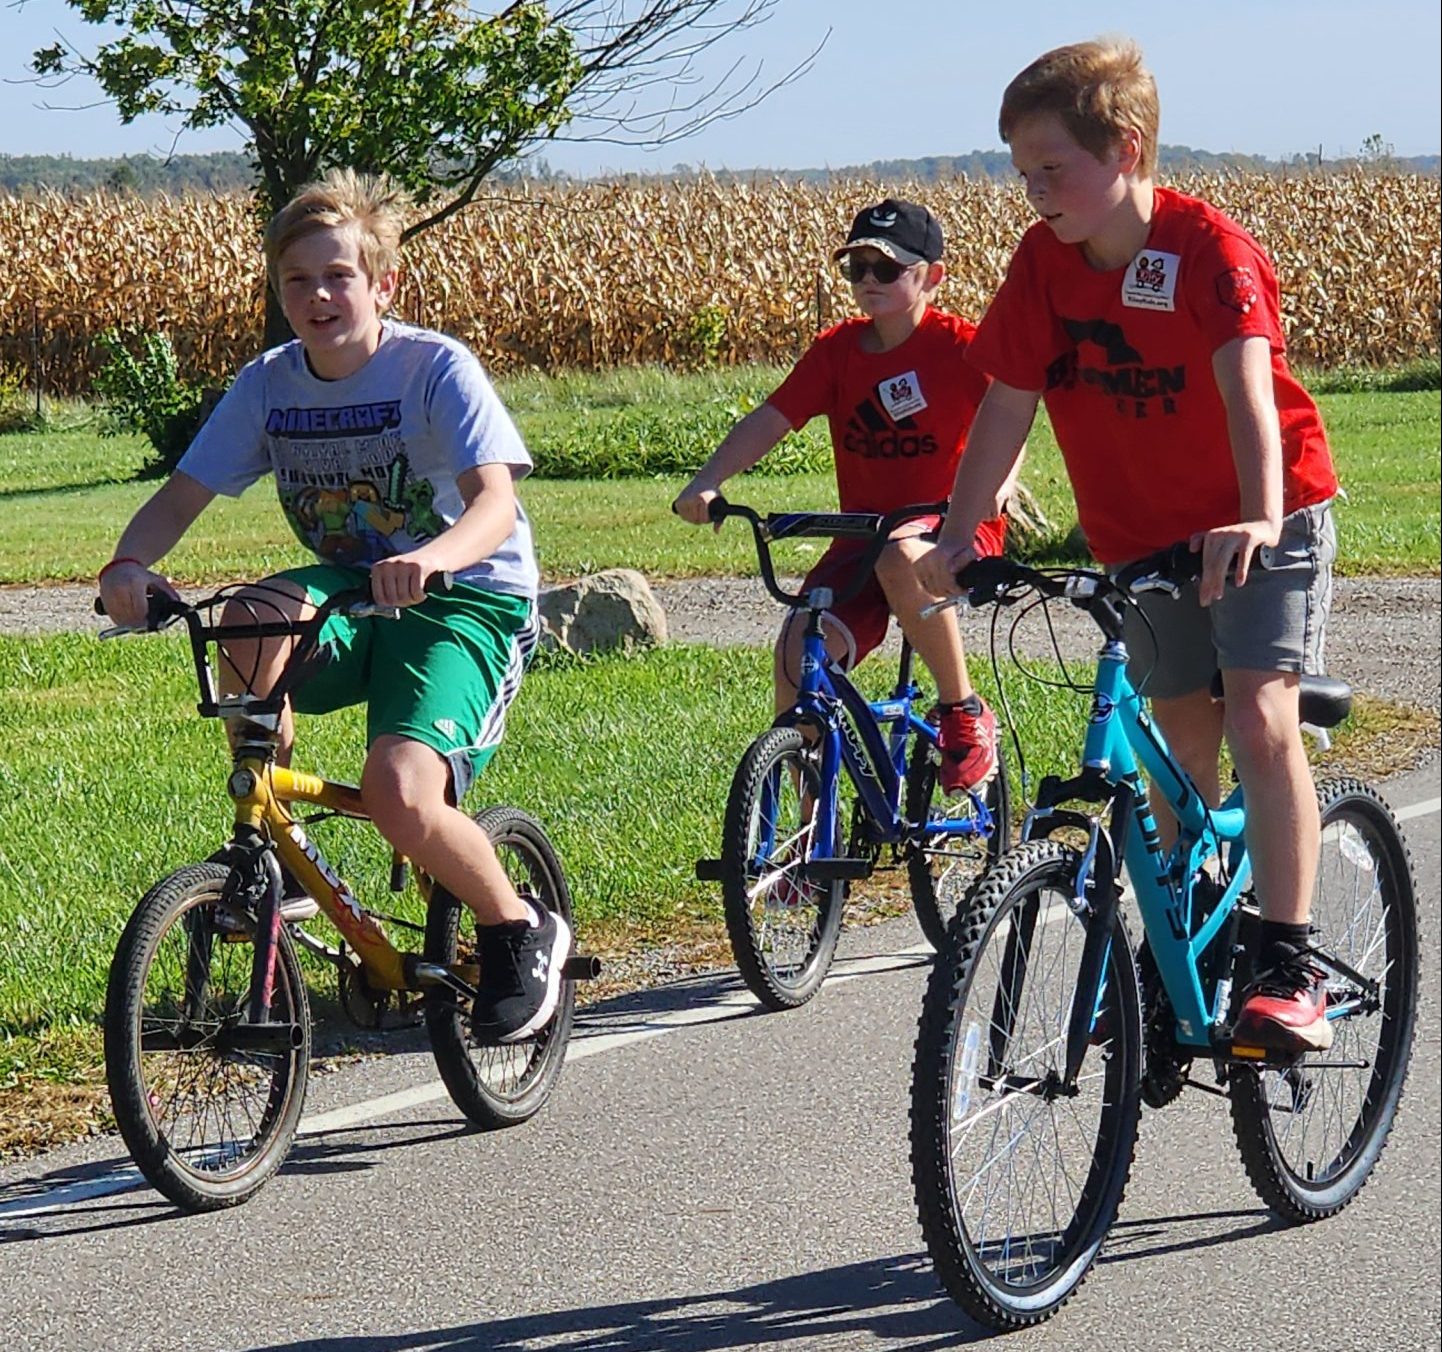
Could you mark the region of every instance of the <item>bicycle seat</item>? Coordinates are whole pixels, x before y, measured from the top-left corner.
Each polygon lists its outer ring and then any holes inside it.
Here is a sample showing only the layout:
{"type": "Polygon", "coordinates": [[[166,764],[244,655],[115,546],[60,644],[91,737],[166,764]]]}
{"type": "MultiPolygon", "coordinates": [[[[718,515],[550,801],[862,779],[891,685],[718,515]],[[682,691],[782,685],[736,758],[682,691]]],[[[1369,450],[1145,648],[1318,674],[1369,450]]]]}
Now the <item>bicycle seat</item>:
{"type": "MultiPolygon", "coordinates": [[[[1331,728],[1341,723],[1350,714],[1352,703],[1352,689],[1347,683],[1337,678],[1321,674],[1304,674],[1300,682],[1300,721],[1318,728],[1331,728]]],[[[1219,670],[1213,677],[1210,690],[1213,699],[1221,700],[1224,696],[1222,674],[1219,670]]]]}

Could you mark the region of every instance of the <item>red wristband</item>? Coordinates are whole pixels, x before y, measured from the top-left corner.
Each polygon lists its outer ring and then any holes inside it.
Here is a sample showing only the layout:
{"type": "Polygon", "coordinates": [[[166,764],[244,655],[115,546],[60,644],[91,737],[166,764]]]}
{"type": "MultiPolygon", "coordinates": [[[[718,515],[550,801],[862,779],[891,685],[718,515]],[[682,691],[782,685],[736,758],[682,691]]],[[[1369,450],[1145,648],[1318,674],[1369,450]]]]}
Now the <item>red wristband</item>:
{"type": "Polygon", "coordinates": [[[132,564],[144,568],[145,566],[139,559],[129,556],[120,556],[112,559],[102,567],[97,576],[97,582],[103,579],[110,570],[122,564],[132,564]]]}

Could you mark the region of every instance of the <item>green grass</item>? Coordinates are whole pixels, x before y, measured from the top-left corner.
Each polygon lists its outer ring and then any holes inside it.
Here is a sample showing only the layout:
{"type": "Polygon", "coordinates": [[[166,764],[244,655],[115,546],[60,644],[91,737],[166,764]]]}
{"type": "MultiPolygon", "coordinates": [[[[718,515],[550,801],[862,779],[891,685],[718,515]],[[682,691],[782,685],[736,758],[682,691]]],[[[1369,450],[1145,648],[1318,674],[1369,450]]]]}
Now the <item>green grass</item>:
{"type": "MultiPolygon", "coordinates": [[[[92,1022],[102,1006],[106,966],[125,919],[147,887],[174,868],[207,856],[227,835],[230,817],[223,785],[228,763],[219,727],[194,715],[195,689],[184,639],[174,636],[103,643],[84,635],[63,635],[40,639],[0,639],[0,685],[9,692],[0,713],[0,902],[0,1035],[33,1037],[51,1027],[92,1022]]],[[[581,661],[545,659],[528,676],[508,722],[506,741],[467,805],[507,801],[535,813],[553,835],[568,873],[581,928],[598,921],[653,927],[676,915],[719,918],[717,888],[693,880],[693,860],[715,854],[729,782],[740,753],[770,720],[769,653],[675,646],[638,655],[581,661]]],[[[1084,717],[1084,703],[1060,717],[1054,692],[1017,681],[1008,687],[1033,770],[1059,769],[1084,717]]],[[[334,821],[313,832],[330,859],[379,910],[395,909],[383,882],[389,860],[373,832],[334,821]]],[[[364,736],[359,710],[301,722],[298,764],[352,781],[359,774],[364,736]]],[[[878,659],[864,666],[865,685],[879,695],[894,673],[894,664],[878,659]]]]}
{"type": "MultiPolygon", "coordinates": [[[[1347,496],[1338,506],[1342,573],[1420,573],[1439,564],[1438,483],[1442,424],[1436,392],[1362,389],[1362,376],[1350,374],[1347,391],[1319,396],[1347,496]]],[[[0,436],[0,584],[91,579],[152,484],[132,480],[145,452],[138,437],[103,438],[91,428],[0,436]]],[[[778,372],[758,370],[685,376],[655,371],[523,378],[502,387],[532,445],[580,446],[575,457],[639,473],[635,435],[641,427],[654,442],[673,430],[676,444],[648,456],[647,465],[683,462],[699,464],[745,400],[770,388],[778,372]]],[[[523,488],[544,572],[552,580],[610,567],[636,567],[652,576],[751,574],[756,570],[749,539],[738,527],[719,534],[686,527],[669,513],[669,504],[687,476],[673,472],[640,477],[532,478],[523,488]]],[[[218,500],[165,563],[172,575],[195,584],[254,576],[309,560],[286,526],[264,481],[238,501],[218,500]]],[[[728,488],[733,497],[770,509],[819,508],[835,502],[830,471],[776,475],[755,473],[728,488]]],[[[1025,480],[1062,536],[1073,519],[1064,469],[1044,417],[1033,434],[1025,480]]],[[[795,550],[789,561],[797,567],[807,556],[795,550]]],[[[805,463],[810,452],[798,452],[792,466],[805,463]]]]}

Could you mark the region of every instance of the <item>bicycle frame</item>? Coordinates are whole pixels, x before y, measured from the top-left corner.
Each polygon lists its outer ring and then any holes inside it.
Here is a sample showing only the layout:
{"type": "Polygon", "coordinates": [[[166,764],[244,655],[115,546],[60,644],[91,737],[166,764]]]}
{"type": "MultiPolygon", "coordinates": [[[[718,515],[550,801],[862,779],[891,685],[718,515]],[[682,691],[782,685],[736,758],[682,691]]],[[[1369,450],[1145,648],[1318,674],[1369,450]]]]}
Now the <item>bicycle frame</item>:
{"type": "MultiPolygon", "coordinates": [[[[809,613],[804,636],[797,704],[782,720],[814,727],[820,736],[822,793],[811,858],[817,860],[836,858],[845,842],[836,840],[836,810],[842,769],[848,774],[877,833],[877,844],[899,844],[917,823],[907,823],[901,809],[901,790],[906,770],[907,750],[913,735],[936,741],[936,729],[913,711],[913,702],[921,693],[911,678],[912,649],[904,643],[897,681],[890,698],[869,702],[827,652],[820,619],[832,596],[823,587],[807,598],[809,613]]],[[[933,835],[974,836],[990,832],[993,824],[988,807],[973,794],[976,811],[972,817],[934,822],[933,835]]]]}
{"type": "MultiPolygon", "coordinates": [[[[373,987],[393,991],[416,989],[422,984],[407,978],[405,959],[386,935],[378,920],[364,910],[350,887],[328,863],[319,847],[284,808],[289,803],[310,803],[351,818],[368,820],[356,786],[326,780],[242,754],[238,756],[227,785],[236,805],[236,841],[262,847],[265,840],[271,842],[280,863],[291,873],[360,957],[373,987]]],[[[424,893],[430,886],[425,877],[420,884],[424,893]]]]}
{"type": "MultiPolygon", "coordinates": [[[[1216,808],[1210,808],[1174,757],[1127,675],[1121,605],[1130,591],[1177,591],[1178,582],[1196,576],[1199,560],[1184,544],[1128,566],[1115,580],[1082,570],[1052,575],[997,559],[972,563],[958,581],[974,588],[973,604],[1009,600],[1014,584],[1085,608],[1103,631],[1078,777],[1064,781],[1048,775],[1023,823],[1022,840],[1046,835],[1058,824],[1089,831],[1071,903],[1074,911],[1091,913],[1068,1029],[1065,1085],[1069,1093],[1105,995],[1104,973],[1121,892],[1116,881],[1123,864],[1134,890],[1148,945],[1176,1019],[1175,1040],[1183,1047],[1210,1051],[1215,1058],[1265,1059],[1264,1049],[1231,1046],[1228,1023],[1237,938],[1251,869],[1244,838],[1246,813],[1240,785],[1216,808]],[[1142,770],[1179,822],[1176,843],[1164,850],[1141,778],[1142,770]],[[1110,805],[1110,823],[1060,807],[1070,800],[1110,805]],[[1212,880],[1204,867],[1216,857],[1222,877],[1212,880]]],[[[1327,726],[1346,714],[1337,691],[1317,682],[1314,722],[1327,726]]],[[[1373,984],[1331,957],[1336,969],[1358,983],[1365,1001],[1373,984]]],[[[1327,1009],[1333,1020],[1352,1012],[1358,1001],[1347,1000],[1327,1009]]],[[[1307,720],[1307,681],[1304,677],[1302,707],[1307,720]]]]}
{"type": "Polygon", "coordinates": [[[1047,781],[1023,828],[1024,839],[1066,788],[1084,786],[1098,790],[1084,795],[1096,798],[1104,785],[1107,798],[1125,789],[1131,810],[1114,821],[1112,851],[1118,847],[1132,886],[1152,955],[1176,1016],[1180,1044],[1207,1049],[1229,1012],[1230,980],[1230,959],[1239,902],[1252,876],[1243,837],[1246,817],[1239,785],[1220,808],[1208,809],[1189,777],[1173,759],[1162,736],[1126,675],[1127,651],[1120,639],[1107,639],[1099,655],[1083,749],[1081,778],[1065,786],[1047,781]],[[1208,859],[1223,855],[1229,881],[1204,916],[1198,913],[1196,890],[1190,883],[1208,859]],[[1178,841],[1165,852],[1138,772],[1142,770],[1168,803],[1179,824],[1178,841]]]}

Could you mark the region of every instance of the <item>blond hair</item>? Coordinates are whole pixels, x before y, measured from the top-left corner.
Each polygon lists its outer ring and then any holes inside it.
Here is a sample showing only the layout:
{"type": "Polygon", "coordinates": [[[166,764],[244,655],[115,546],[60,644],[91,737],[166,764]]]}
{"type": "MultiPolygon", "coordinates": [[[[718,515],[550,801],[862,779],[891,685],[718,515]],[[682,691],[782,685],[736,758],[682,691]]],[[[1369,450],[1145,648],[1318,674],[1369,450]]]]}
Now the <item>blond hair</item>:
{"type": "Polygon", "coordinates": [[[1103,38],[1053,49],[1034,61],[1012,80],[1004,92],[999,118],[1001,140],[1008,143],[1021,120],[1038,113],[1056,113],[1076,141],[1100,160],[1129,129],[1137,131],[1142,145],[1137,171],[1146,178],[1155,170],[1159,121],[1159,102],[1154,78],[1145,66],[1139,45],[1126,38],[1103,38]]]}
{"type": "Polygon", "coordinates": [[[365,175],[350,169],[331,169],[322,179],[305,185],[271,220],[265,233],[264,251],[271,284],[279,292],[279,261],[283,252],[298,240],[318,230],[354,224],[358,227],[360,257],[368,277],[374,282],[398,266],[404,212],[411,205],[405,192],[384,175],[365,175]]]}

